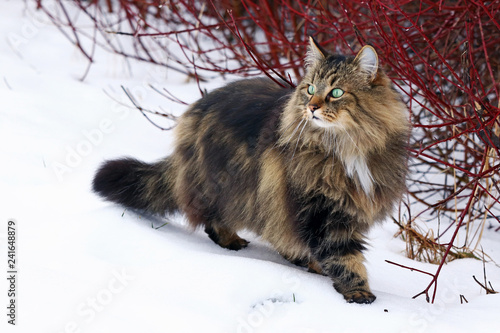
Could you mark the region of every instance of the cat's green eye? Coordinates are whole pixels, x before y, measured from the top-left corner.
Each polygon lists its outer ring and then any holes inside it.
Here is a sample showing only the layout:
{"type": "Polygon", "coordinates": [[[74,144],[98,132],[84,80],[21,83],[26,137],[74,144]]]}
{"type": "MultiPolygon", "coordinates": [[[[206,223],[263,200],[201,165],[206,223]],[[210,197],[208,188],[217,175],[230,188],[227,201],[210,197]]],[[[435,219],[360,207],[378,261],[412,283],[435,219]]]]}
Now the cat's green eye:
{"type": "Polygon", "coordinates": [[[308,94],[310,95],[314,95],[315,91],[315,89],[313,85],[309,85],[307,89],[308,94]]]}
{"type": "Polygon", "coordinates": [[[331,91],[331,94],[334,99],[335,98],[340,98],[344,93],[344,91],[343,90],[339,88],[336,88],[331,91]]]}

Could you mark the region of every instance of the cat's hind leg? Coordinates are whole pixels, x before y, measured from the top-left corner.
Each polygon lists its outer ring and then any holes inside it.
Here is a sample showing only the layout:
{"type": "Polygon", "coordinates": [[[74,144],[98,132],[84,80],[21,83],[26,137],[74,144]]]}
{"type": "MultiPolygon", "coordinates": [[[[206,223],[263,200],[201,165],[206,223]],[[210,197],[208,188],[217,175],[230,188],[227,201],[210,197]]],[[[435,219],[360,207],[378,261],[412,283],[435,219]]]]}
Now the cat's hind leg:
{"type": "Polygon", "coordinates": [[[205,227],[205,231],[208,235],[210,239],[220,246],[232,250],[239,250],[246,247],[250,243],[244,239],[239,237],[236,232],[226,227],[219,226],[215,225],[208,225],[205,227]]]}
{"type": "Polygon", "coordinates": [[[282,254],[282,255],[286,260],[295,265],[300,267],[307,268],[308,273],[309,272],[314,273],[322,275],[326,275],[323,271],[320,264],[315,260],[316,259],[305,257],[307,258],[296,258],[292,256],[286,254],[282,254]]]}
{"type": "Polygon", "coordinates": [[[309,272],[314,273],[326,276],[327,274],[323,272],[323,270],[321,266],[316,260],[312,259],[311,258],[307,265],[308,271],[309,272]]]}

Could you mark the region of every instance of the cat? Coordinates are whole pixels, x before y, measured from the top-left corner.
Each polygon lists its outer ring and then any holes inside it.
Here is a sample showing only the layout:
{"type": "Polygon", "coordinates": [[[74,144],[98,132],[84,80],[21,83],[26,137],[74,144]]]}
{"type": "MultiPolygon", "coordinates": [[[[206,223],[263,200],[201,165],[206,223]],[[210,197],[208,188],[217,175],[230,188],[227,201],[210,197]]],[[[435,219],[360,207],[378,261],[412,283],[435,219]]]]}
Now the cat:
{"type": "Polygon", "coordinates": [[[203,227],[209,238],[224,248],[239,251],[249,243],[238,236],[237,231],[245,229],[253,232],[269,243],[285,258],[331,278],[335,289],[349,302],[372,304],[376,297],[370,290],[363,254],[366,244],[366,233],[373,224],[386,218],[406,190],[408,123],[406,106],[379,65],[376,51],[370,46],[364,46],[355,57],[329,54],[311,37],[305,59],[306,73],[296,89],[282,88],[267,78],[251,78],[234,82],[207,94],[195,103],[180,117],[175,132],[176,140],[173,154],[156,163],[149,164],[130,158],[107,161],[98,170],[93,181],[93,190],[102,197],[128,207],[161,215],[183,212],[192,227],[203,227]]]}

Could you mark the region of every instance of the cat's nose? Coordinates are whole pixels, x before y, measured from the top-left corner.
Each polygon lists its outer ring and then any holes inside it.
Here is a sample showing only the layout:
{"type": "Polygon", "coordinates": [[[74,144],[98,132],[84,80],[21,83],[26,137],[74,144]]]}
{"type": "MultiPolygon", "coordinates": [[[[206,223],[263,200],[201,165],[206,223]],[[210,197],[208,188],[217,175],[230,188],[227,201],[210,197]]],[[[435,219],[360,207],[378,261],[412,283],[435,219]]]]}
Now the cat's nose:
{"type": "Polygon", "coordinates": [[[309,104],[308,106],[311,111],[312,112],[313,112],[318,109],[320,108],[320,106],[316,104],[309,104]]]}

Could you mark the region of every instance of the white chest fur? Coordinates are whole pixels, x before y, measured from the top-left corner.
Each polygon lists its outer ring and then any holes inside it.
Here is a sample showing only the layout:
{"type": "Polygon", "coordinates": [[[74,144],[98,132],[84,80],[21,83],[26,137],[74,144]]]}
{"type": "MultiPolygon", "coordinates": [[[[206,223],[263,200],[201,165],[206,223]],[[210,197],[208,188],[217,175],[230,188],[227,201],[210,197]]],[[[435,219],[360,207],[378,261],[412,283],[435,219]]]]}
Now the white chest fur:
{"type": "Polygon", "coordinates": [[[365,158],[361,156],[351,156],[348,158],[344,159],[344,164],[346,171],[347,175],[351,178],[357,177],[358,180],[363,190],[367,195],[371,194],[373,186],[373,179],[370,170],[367,165],[365,158]]]}

